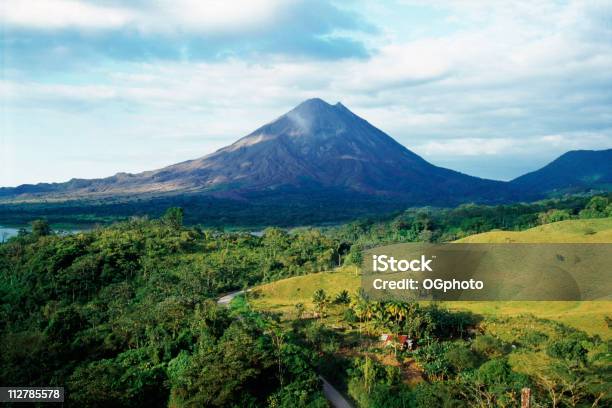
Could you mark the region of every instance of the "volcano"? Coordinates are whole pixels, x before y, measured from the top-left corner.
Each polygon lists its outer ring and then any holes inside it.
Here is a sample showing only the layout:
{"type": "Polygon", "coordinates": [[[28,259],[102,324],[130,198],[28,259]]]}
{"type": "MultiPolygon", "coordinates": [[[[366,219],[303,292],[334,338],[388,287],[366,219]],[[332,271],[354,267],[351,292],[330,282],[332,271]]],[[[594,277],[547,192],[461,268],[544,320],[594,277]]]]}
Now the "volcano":
{"type": "Polygon", "coordinates": [[[206,193],[211,195],[247,199],[264,194],[303,193],[306,200],[310,194],[323,191],[341,195],[345,194],[376,195],[415,205],[451,205],[469,201],[496,202],[510,199],[514,194],[508,183],[478,178],[433,165],[397,142],[391,137],[355,114],[340,103],[332,105],[316,97],[305,101],[290,111],[232,144],[204,157],[137,174],[119,173],[112,177],[91,180],[73,179],[66,183],[40,184],[0,189],[0,196],[15,198],[51,198],[55,199],[153,196],[192,193],[206,193]]]}

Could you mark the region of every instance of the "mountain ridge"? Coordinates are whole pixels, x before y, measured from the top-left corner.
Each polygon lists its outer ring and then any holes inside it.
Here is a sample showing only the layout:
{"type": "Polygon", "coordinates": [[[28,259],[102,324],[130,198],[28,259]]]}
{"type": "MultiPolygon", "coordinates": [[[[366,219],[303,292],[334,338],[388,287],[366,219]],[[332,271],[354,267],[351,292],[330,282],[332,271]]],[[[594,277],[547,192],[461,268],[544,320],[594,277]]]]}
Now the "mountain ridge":
{"type": "MultiPolygon", "coordinates": [[[[44,183],[0,189],[0,200],[47,200],[95,199],[109,197],[150,197],[177,194],[199,193],[228,198],[247,200],[255,195],[272,194],[282,195],[282,191],[303,192],[306,196],[315,191],[332,191],[339,194],[356,194],[389,197],[412,205],[453,205],[465,202],[497,203],[536,198],[542,195],[537,186],[543,183],[529,176],[545,168],[508,182],[480,178],[433,165],[351,111],[340,102],[332,105],[317,97],[301,103],[291,110],[227,146],[207,155],[157,169],[134,174],[118,173],[110,177],[95,179],[73,179],[64,183],[44,183]]],[[[551,177],[546,169],[543,177],[551,177]]]]}
{"type": "Polygon", "coordinates": [[[527,173],[510,181],[510,183],[525,191],[536,191],[548,193],[565,193],[578,192],[588,189],[598,189],[609,190],[612,185],[612,148],[602,150],[578,150],[568,151],[540,169],[527,173]]]}

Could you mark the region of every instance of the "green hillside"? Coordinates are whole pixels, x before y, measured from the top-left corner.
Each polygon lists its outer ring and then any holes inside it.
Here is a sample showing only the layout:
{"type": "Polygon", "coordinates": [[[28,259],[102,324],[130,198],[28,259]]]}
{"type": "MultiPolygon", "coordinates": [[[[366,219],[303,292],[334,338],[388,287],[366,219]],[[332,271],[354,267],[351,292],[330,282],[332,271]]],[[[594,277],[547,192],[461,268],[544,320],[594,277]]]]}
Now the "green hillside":
{"type": "MultiPolygon", "coordinates": [[[[509,301],[507,302],[450,302],[445,305],[454,310],[466,310],[488,316],[515,316],[523,314],[532,314],[538,317],[554,320],[582,330],[592,335],[597,334],[606,339],[612,338],[610,331],[606,322],[606,317],[612,316],[612,301],[564,302],[532,302],[509,301]]],[[[360,286],[360,278],[354,268],[344,268],[332,271],[299,276],[278,281],[255,288],[251,295],[253,304],[258,308],[293,313],[296,304],[303,303],[307,309],[313,307],[312,296],[317,289],[323,289],[332,296],[344,289],[354,293],[360,286]]],[[[602,243],[612,243],[612,218],[600,218],[602,219],[570,220],[544,225],[520,232],[510,231],[494,231],[465,238],[457,242],[482,243],[511,242],[521,243],[552,242],[579,243],[583,242],[602,243]]]]}
{"type": "Polygon", "coordinates": [[[492,231],[480,234],[473,235],[459,240],[456,242],[469,243],[569,243],[612,243],[612,218],[598,218],[594,219],[581,219],[561,221],[536,227],[523,231],[492,231]]]}

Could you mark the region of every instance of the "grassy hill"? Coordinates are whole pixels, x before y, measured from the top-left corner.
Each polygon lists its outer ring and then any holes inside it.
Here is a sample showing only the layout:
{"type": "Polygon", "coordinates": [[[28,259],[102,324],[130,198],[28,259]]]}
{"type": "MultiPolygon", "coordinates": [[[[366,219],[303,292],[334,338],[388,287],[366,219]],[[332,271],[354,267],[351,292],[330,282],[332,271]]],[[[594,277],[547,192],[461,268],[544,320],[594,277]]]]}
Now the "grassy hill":
{"type": "Polygon", "coordinates": [[[351,267],[337,269],[333,271],[317,273],[294,277],[277,281],[254,288],[250,295],[253,303],[256,307],[264,309],[289,313],[293,312],[295,304],[303,303],[307,309],[313,307],[312,296],[315,291],[322,288],[328,294],[334,295],[344,289],[352,293],[358,289],[361,281],[358,268],[351,267]]]}
{"type": "MultiPolygon", "coordinates": [[[[597,334],[606,339],[612,338],[612,334],[605,320],[606,316],[612,317],[612,301],[562,302],[531,302],[509,301],[507,302],[447,302],[446,307],[458,310],[468,310],[479,314],[491,316],[515,316],[523,314],[532,314],[538,317],[555,320],[584,331],[592,335],[597,334]]],[[[354,293],[360,285],[360,278],[355,268],[342,268],[334,271],[318,273],[290,278],[257,287],[252,294],[252,302],[258,308],[293,313],[295,304],[302,303],[308,308],[312,308],[312,294],[320,287],[333,296],[344,289],[354,293]]],[[[580,243],[584,242],[601,243],[612,243],[612,218],[569,220],[545,225],[519,232],[511,231],[494,231],[465,238],[457,242],[482,243],[501,243],[505,242],[528,243],[580,243]]]]}
{"type": "Polygon", "coordinates": [[[597,219],[589,219],[569,220],[557,222],[540,226],[523,231],[492,231],[474,235],[459,240],[456,242],[467,243],[612,243],[612,218],[599,218],[597,219]]]}

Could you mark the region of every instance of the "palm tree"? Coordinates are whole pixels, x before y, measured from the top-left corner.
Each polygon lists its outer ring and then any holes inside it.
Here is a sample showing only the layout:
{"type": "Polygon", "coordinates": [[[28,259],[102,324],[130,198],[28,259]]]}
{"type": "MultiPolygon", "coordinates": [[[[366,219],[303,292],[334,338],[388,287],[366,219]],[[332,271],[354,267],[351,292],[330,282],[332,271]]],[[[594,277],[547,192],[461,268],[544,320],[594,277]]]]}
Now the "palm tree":
{"type": "Polygon", "coordinates": [[[314,303],[321,318],[323,317],[325,308],[326,307],[329,300],[326,293],[323,289],[319,289],[314,292],[312,299],[314,303]]]}
{"type": "Polygon", "coordinates": [[[406,317],[407,313],[407,308],[405,303],[396,301],[390,301],[385,304],[385,309],[388,314],[390,314],[393,320],[400,322],[406,317]]]}
{"type": "Polygon", "coordinates": [[[385,327],[389,324],[388,314],[387,314],[383,303],[379,302],[372,302],[370,309],[370,320],[373,320],[376,328],[385,327]]]}
{"type": "Polygon", "coordinates": [[[301,319],[304,313],[304,304],[302,303],[297,303],[295,306],[296,312],[296,316],[298,320],[301,319]]]}
{"type": "Polygon", "coordinates": [[[353,301],[351,306],[360,323],[359,328],[360,335],[362,331],[362,326],[365,320],[370,320],[372,316],[371,303],[368,299],[363,289],[360,289],[354,297],[353,301]]]}
{"type": "Polygon", "coordinates": [[[339,304],[346,304],[350,303],[350,296],[347,290],[341,290],[343,291],[339,292],[334,300],[334,303],[339,304]]]}

